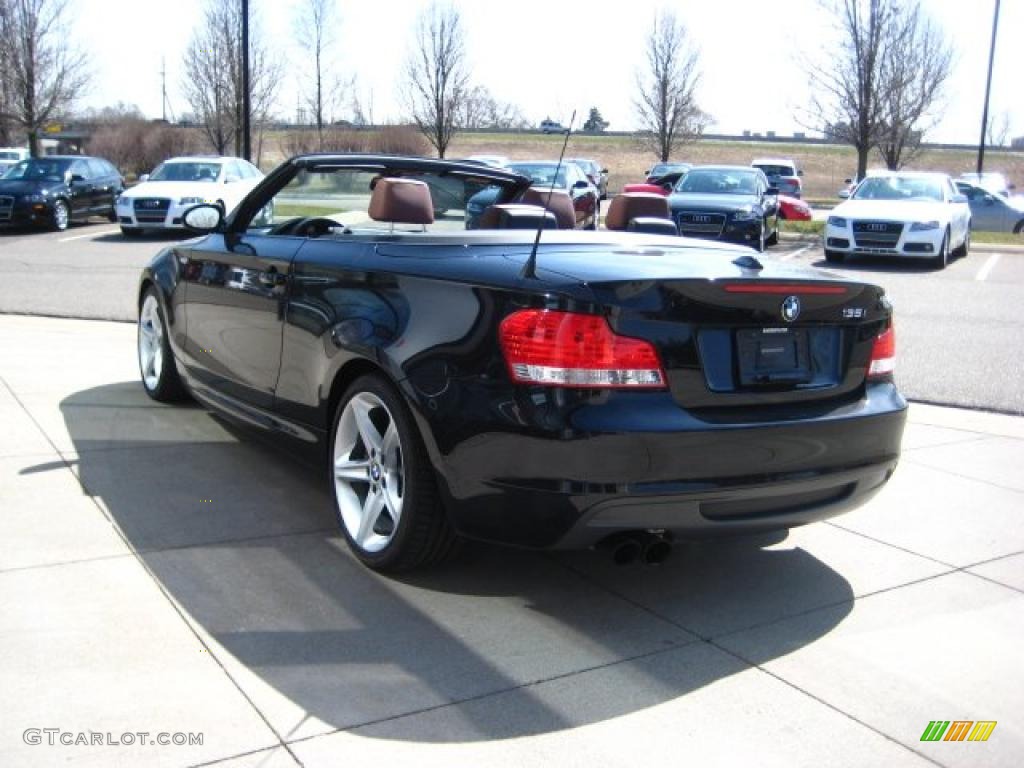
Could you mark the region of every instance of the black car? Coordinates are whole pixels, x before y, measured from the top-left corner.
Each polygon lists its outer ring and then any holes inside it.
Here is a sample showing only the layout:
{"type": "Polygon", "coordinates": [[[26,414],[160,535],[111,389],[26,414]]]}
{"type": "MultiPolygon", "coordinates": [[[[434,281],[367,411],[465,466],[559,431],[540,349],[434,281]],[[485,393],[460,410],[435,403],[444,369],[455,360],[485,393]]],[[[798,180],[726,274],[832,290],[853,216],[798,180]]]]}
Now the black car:
{"type": "MultiPolygon", "coordinates": [[[[143,271],[137,295],[139,366],[146,393],[160,402],[192,395],[204,405],[323,467],[342,532],[358,559],[376,570],[406,569],[442,560],[463,537],[535,548],[608,547],[618,561],[664,558],[674,536],[786,529],[837,514],[866,501],[886,483],[897,464],[907,405],[893,384],[894,342],[891,308],[880,287],[772,262],[759,264],[747,248],[632,232],[463,228],[451,212],[435,220],[430,181],[438,176],[499,190],[498,200],[516,200],[530,180],[502,170],[449,161],[378,156],[312,155],[290,159],[261,182],[228,217],[209,204],[187,210],[185,223],[208,234],[164,248],[143,271]]],[[[530,218],[540,227],[552,215],[535,206],[497,201],[495,227],[530,218]]]]}
{"type": "Polygon", "coordinates": [[[778,190],[769,186],[763,171],[743,166],[694,166],[679,179],[669,196],[669,202],[673,218],[683,236],[716,239],[749,245],[762,252],[766,246],[777,244],[778,236],[778,190]]]}
{"type": "Polygon", "coordinates": [[[101,158],[78,156],[48,156],[24,160],[11,167],[0,179],[0,226],[41,225],[60,231],[67,229],[72,220],[83,220],[95,215],[102,215],[115,222],[114,199],[124,190],[124,181],[118,171],[107,161],[101,158]]]}

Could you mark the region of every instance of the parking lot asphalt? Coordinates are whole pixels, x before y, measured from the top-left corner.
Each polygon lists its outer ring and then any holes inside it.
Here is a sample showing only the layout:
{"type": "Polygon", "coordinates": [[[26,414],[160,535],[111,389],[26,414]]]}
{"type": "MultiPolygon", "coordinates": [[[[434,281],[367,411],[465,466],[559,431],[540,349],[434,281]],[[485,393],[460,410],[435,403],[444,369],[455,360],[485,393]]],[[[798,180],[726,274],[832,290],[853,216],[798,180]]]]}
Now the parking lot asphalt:
{"type": "Polygon", "coordinates": [[[422,766],[851,765],[1017,766],[1024,751],[1024,661],[1019,650],[1024,631],[1024,418],[914,404],[899,467],[889,487],[858,512],[775,536],[681,543],[663,567],[617,567],[599,553],[530,553],[477,545],[443,568],[397,579],[378,576],[358,566],[335,531],[325,479],[193,406],[166,407],[148,400],[138,382],[132,325],[9,315],[0,318],[0,743],[4,765],[189,766],[422,766]],[[922,742],[922,734],[931,721],[997,721],[986,742],[922,742]],[[150,745],[159,733],[202,734],[202,744],[150,745]],[[101,734],[102,745],[61,744],[83,734],[101,734]]]}

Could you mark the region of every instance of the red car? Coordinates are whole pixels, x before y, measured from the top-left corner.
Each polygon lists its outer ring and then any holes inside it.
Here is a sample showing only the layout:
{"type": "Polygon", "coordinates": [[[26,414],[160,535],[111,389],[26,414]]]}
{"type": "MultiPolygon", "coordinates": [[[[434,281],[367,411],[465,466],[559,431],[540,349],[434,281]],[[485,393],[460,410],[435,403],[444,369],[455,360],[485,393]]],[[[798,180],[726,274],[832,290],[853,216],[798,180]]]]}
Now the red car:
{"type": "Polygon", "coordinates": [[[811,208],[803,200],[780,194],[778,197],[779,211],[778,218],[793,221],[809,221],[813,218],[811,208]]]}

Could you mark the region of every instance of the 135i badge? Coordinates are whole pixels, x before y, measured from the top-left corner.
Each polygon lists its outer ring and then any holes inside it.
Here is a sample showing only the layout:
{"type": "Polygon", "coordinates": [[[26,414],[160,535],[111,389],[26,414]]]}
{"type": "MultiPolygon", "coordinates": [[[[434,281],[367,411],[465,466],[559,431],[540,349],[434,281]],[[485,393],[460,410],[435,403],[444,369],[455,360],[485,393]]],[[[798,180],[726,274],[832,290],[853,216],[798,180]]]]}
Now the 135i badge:
{"type": "Polygon", "coordinates": [[[866,310],[861,307],[847,307],[842,309],[842,317],[845,319],[862,319],[866,314],[866,310]]]}

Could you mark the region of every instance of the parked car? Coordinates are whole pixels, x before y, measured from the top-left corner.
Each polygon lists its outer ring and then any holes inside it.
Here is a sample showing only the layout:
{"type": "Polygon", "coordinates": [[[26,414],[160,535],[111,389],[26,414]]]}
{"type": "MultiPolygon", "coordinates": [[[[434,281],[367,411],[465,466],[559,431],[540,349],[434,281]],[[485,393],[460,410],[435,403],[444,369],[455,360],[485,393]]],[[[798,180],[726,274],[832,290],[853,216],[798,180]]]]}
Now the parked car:
{"type": "Polygon", "coordinates": [[[502,168],[506,167],[510,161],[508,157],[501,155],[474,155],[464,159],[468,162],[480,163],[491,167],[502,168]]]}
{"type": "Polygon", "coordinates": [[[24,148],[5,147],[0,149],[0,178],[11,167],[17,163],[30,157],[29,150],[24,148]]]}
{"type": "Polygon", "coordinates": [[[840,262],[849,255],[898,256],[929,259],[938,268],[945,268],[951,253],[965,257],[969,251],[971,212],[965,196],[959,192],[948,175],[935,172],[873,172],[859,184],[847,200],[834,208],[826,223],[825,257],[829,262],[840,262]]]}
{"type": "Polygon", "coordinates": [[[240,157],[188,156],[170,159],[160,164],[151,174],[140,177],[140,183],[121,194],[117,201],[117,219],[124,237],[139,237],[146,229],[184,229],[183,214],[188,208],[201,203],[218,204],[226,213],[232,210],[240,201],[264,176],[260,170],[240,157]]]}
{"type": "Polygon", "coordinates": [[[760,170],[766,175],[770,184],[778,189],[780,194],[796,198],[802,198],[802,179],[803,171],[798,169],[793,159],[777,158],[758,158],[752,161],[751,166],[760,170]]]}
{"type": "Polygon", "coordinates": [[[562,124],[549,118],[548,118],[540,122],[540,129],[544,134],[559,133],[563,133],[567,130],[562,124]]]}
{"type": "Polygon", "coordinates": [[[264,433],[293,455],[321,465],[341,531],[358,560],[381,572],[415,568],[446,558],[460,539],[479,539],[531,548],[608,548],[617,560],[664,558],[676,536],[784,529],[832,516],[862,504],[884,486],[896,467],[907,408],[892,379],[895,355],[891,308],[880,287],[786,264],[750,269],[747,248],[649,234],[542,230],[538,247],[535,231],[434,229],[428,178],[439,175],[499,190],[498,200],[514,200],[526,191],[530,178],[472,164],[394,156],[308,155],[284,162],[231,213],[205,203],[185,212],[185,222],[203,235],[161,250],[143,270],[137,292],[139,365],[144,392],[157,401],[171,401],[189,395],[233,422],[264,433]],[[308,206],[346,210],[343,218],[280,215],[275,198],[308,194],[308,206]],[[345,190],[337,200],[324,199],[330,189],[345,190]]]}
{"type": "Polygon", "coordinates": [[[645,183],[653,185],[662,185],[670,183],[674,185],[680,176],[694,166],[689,163],[663,162],[654,165],[646,171],[646,176],[645,183]]]}
{"type": "MultiPolygon", "coordinates": [[[[507,170],[520,174],[529,180],[533,190],[542,196],[550,189],[557,190],[570,197],[575,223],[568,221],[569,228],[597,229],[600,210],[599,195],[597,189],[576,164],[563,161],[560,166],[556,161],[531,161],[525,162],[513,161],[508,164],[507,170]]],[[[467,228],[476,228],[479,216],[489,207],[499,201],[500,187],[489,187],[472,196],[467,205],[467,228]]],[[[529,202],[536,203],[540,198],[534,196],[529,202]]],[[[523,194],[529,198],[532,191],[526,190],[523,194]]],[[[565,222],[560,222],[558,227],[565,228],[565,222]]]]}
{"type": "Polygon", "coordinates": [[[607,199],[607,193],[609,170],[596,161],[591,159],[579,158],[569,158],[568,161],[574,163],[582,169],[592,184],[598,189],[599,195],[601,200],[607,199]]]}
{"type": "Polygon", "coordinates": [[[99,215],[114,221],[114,201],[124,188],[123,178],[112,164],[101,158],[81,156],[49,156],[22,160],[10,168],[0,180],[0,226],[36,225],[60,231],[66,230],[72,221],[99,215]]]}
{"type": "Polygon", "coordinates": [[[622,191],[626,193],[640,192],[654,194],[669,195],[679,180],[691,166],[688,164],[681,164],[686,169],[666,172],[659,176],[655,177],[647,177],[656,179],[656,183],[649,182],[625,184],[622,191]]]}
{"type": "Polygon", "coordinates": [[[1011,192],[1015,190],[1016,186],[1008,182],[1006,178],[1002,173],[994,172],[984,172],[980,174],[976,173],[963,173],[955,180],[958,182],[965,182],[981,188],[987,191],[998,194],[1004,197],[1009,197],[1011,192]]]}
{"type": "Polygon", "coordinates": [[[1024,234],[1024,198],[1008,197],[959,180],[954,183],[958,191],[966,197],[971,215],[971,230],[976,231],[1009,232],[1017,234],[1024,234]]]}
{"type": "Polygon", "coordinates": [[[813,219],[813,214],[811,208],[805,202],[800,199],[778,194],[777,199],[779,209],[778,216],[781,219],[793,221],[809,221],[813,219]]]}
{"type": "Polygon", "coordinates": [[[770,186],[765,176],[760,170],[742,166],[695,166],[683,175],[668,197],[672,214],[682,236],[716,239],[749,245],[760,251],[778,242],[778,219],[777,190],[770,186]]]}

